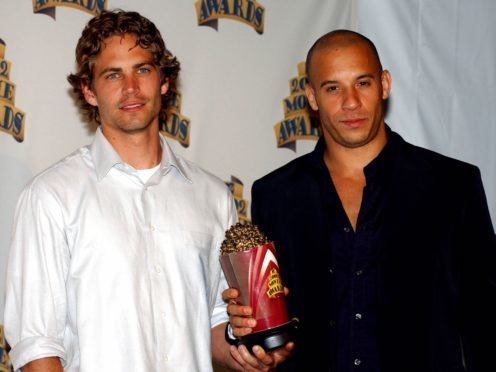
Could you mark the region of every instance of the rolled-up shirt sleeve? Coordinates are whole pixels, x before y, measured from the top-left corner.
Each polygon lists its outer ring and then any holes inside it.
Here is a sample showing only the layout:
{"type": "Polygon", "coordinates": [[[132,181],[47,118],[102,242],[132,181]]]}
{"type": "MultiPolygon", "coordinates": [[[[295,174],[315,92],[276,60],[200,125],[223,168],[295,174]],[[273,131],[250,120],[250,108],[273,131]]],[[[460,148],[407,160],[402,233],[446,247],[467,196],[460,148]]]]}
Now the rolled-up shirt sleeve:
{"type": "Polygon", "coordinates": [[[45,357],[56,356],[65,360],[64,337],[67,309],[67,300],[65,286],[65,280],[68,271],[69,253],[64,231],[63,210],[55,195],[48,189],[38,185],[33,181],[21,194],[16,210],[6,278],[6,300],[4,316],[5,332],[6,338],[11,346],[10,356],[15,370],[19,370],[22,366],[31,361],[45,357]]]}

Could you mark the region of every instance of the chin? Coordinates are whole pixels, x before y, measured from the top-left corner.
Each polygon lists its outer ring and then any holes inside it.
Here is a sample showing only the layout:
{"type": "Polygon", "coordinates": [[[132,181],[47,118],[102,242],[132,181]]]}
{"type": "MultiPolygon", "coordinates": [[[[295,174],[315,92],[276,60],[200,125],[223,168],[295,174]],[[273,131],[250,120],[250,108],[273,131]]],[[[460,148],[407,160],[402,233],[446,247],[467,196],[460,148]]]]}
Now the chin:
{"type": "Polygon", "coordinates": [[[356,148],[364,146],[370,143],[371,139],[367,136],[362,136],[358,137],[354,136],[355,137],[342,137],[341,144],[349,148],[356,148]]]}

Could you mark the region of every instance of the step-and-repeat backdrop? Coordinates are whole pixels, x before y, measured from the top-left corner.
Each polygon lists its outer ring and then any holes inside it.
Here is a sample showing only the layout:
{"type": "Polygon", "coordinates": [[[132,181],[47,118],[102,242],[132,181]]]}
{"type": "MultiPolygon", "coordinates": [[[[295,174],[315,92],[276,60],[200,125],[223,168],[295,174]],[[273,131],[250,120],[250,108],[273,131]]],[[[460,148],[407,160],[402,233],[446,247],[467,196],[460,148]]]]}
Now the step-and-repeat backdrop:
{"type": "Polygon", "coordinates": [[[175,151],[199,164],[225,181],[233,192],[241,221],[250,219],[250,189],[254,180],[313,148],[319,133],[308,114],[302,88],[305,78],[304,60],[308,49],[320,35],[337,28],[350,28],[364,33],[376,42],[384,64],[393,73],[393,90],[387,122],[412,142],[476,164],[482,169],[487,193],[494,219],[496,209],[495,128],[496,106],[491,88],[495,86],[496,59],[495,54],[496,28],[490,18],[496,11],[493,0],[480,0],[476,3],[450,0],[304,0],[0,0],[0,371],[9,370],[2,329],[5,267],[16,200],[23,186],[37,173],[77,148],[91,142],[95,126],[86,122],[75,104],[66,76],[74,70],[74,52],[77,41],[86,22],[103,9],[135,10],[151,19],[161,31],[168,47],[181,61],[180,91],[167,121],[161,128],[175,151]]]}

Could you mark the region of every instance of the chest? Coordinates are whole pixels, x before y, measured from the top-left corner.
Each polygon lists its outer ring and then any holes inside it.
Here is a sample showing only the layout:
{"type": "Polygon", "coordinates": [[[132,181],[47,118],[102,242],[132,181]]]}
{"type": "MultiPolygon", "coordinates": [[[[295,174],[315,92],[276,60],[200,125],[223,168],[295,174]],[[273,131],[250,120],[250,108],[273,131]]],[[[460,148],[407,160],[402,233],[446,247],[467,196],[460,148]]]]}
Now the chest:
{"type": "Polygon", "coordinates": [[[67,198],[64,204],[64,235],[71,260],[70,275],[76,273],[82,276],[90,276],[96,272],[104,272],[106,277],[119,281],[146,278],[148,272],[175,272],[183,262],[191,262],[191,268],[207,270],[211,261],[216,258],[216,236],[222,230],[220,224],[216,223],[219,219],[206,202],[195,198],[195,194],[167,182],[151,186],[145,186],[127,178],[117,183],[114,178],[108,182],[103,181],[77,193],[78,197],[67,198]]]}
{"type": "Polygon", "coordinates": [[[363,194],[363,190],[366,184],[365,177],[345,177],[338,175],[336,175],[331,172],[331,177],[335,188],[344,210],[354,230],[356,230],[357,222],[362,202],[363,194]]]}

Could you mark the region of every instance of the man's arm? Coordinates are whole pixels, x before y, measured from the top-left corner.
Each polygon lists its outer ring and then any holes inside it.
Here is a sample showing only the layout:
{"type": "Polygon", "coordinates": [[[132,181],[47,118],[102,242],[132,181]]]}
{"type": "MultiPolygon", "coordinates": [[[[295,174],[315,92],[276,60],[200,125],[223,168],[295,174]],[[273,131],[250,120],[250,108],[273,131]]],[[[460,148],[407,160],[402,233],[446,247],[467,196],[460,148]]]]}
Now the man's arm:
{"type": "Polygon", "coordinates": [[[22,368],[29,371],[29,362],[46,357],[65,358],[63,339],[66,316],[66,295],[65,280],[69,257],[63,229],[63,223],[59,205],[51,193],[42,185],[37,189],[31,184],[22,192],[17,206],[5,285],[6,296],[4,313],[5,337],[11,346],[9,356],[16,371],[22,368]]]}
{"type": "Polygon", "coordinates": [[[275,351],[267,353],[261,346],[253,346],[253,356],[244,345],[236,347],[227,343],[224,336],[227,323],[224,323],[217,326],[212,329],[212,355],[215,362],[221,365],[237,371],[270,371],[289,356],[290,352],[293,347],[291,343],[275,351]]]}
{"type": "Polygon", "coordinates": [[[460,224],[461,240],[463,247],[462,266],[461,303],[462,307],[461,314],[461,331],[462,343],[467,370],[474,371],[486,371],[489,365],[493,365],[494,342],[489,341],[496,333],[496,319],[492,316],[481,316],[481,314],[496,314],[496,240],[479,171],[475,170],[473,175],[466,174],[467,183],[471,186],[466,192],[466,200],[463,210],[463,217],[460,224]]]}
{"type": "Polygon", "coordinates": [[[37,359],[27,364],[21,368],[22,372],[63,372],[63,368],[60,361],[59,357],[47,357],[45,358],[37,359]]]}

